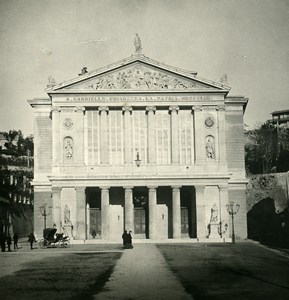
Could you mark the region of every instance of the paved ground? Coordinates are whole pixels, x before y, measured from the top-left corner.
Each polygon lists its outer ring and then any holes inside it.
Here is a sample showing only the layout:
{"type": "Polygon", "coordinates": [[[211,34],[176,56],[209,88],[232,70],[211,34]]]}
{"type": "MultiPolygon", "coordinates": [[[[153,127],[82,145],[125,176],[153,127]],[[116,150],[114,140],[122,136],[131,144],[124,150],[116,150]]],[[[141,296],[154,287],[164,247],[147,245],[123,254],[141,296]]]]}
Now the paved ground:
{"type": "Polygon", "coordinates": [[[134,248],[125,250],[121,258],[118,262],[110,279],[105,286],[102,292],[96,295],[93,299],[165,299],[192,299],[192,297],[186,293],[180,282],[179,282],[174,274],[170,271],[166,262],[162,255],[154,244],[137,244],[134,248]]]}
{"type": "MultiPolygon", "coordinates": [[[[252,255],[252,262],[257,264],[251,266],[259,277],[254,276],[254,280],[261,278],[264,271],[269,274],[274,270],[271,274],[282,278],[286,281],[282,274],[289,274],[288,272],[282,273],[282,270],[288,270],[289,256],[286,252],[277,251],[251,242],[246,242],[245,248],[239,243],[232,247],[228,247],[225,245],[206,247],[206,244],[195,244],[177,247],[175,252],[173,244],[170,251],[171,257],[166,256],[167,262],[157,246],[149,243],[141,244],[135,244],[133,249],[122,250],[122,244],[74,245],[70,248],[39,249],[37,245],[35,250],[30,250],[28,243],[24,241],[20,243],[20,249],[9,253],[0,253],[0,267],[1,265],[0,277],[13,274],[14,272],[22,269],[27,262],[40,261],[48,257],[55,257],[71,253],[78,253],[115,252],[119,251],[123,253],[121,257],[118,261],[109,279],[102,290],[95,294],[93,299],[118,299],[122,300],[139,299],[193,299],[188,293],[188,289],[184,287],[184,281],[180,275],[185,275],[189,279],[188,284],[192,286],[198,281],[191,276],[185,273],[193,269],[195,270],[193,275],[199,277],[201,271],[205,274],[208,269],[207,265],[211,266],[213,262],[212,258],[218,261],[217,256],[231,257],[234,265],[238,259],[243,267],[248,265],[246,257],[252,255]],[[173,260],[181,263],[180,268],[181,273],[172,272],[171,266],[168,266],[173,260]],[[196,258],[200,268],[198,272],[196,266],[194,268],[191,262],[196,262],[196,258]],[[222,248],[228,249],[226,251],[235,251],[229,256],[222,248]],[[250,251],[247,256],[243,249],[250,251]],[[205,257],[210,254],[209,259],[205,257]]],[[[256,281],[259,285],[263,283],[272,285],[271,281],[256,281]]],[[[214,276],[218,276],[216,272],[207,274],[214,281],[214,276]]],[[[286,283],[280,281],[280,288],[284,290],[286,283]]],[[[219,261],[223,265],[222,261],[228,263],[228,259],[219,261]]],[[[287,298],[281,298],[275,297],[275,299],[289,299],[287,298]]],[[[170,249],[164,245],[162,246],[166,249],[170,249]]],[[[226,276],[231,276],[227,271],[226,276]]],[[[208,282],[208,277],[203,281],[208,282]]],[[[245,275],[241,274],[246,279],[245,275]]]]}

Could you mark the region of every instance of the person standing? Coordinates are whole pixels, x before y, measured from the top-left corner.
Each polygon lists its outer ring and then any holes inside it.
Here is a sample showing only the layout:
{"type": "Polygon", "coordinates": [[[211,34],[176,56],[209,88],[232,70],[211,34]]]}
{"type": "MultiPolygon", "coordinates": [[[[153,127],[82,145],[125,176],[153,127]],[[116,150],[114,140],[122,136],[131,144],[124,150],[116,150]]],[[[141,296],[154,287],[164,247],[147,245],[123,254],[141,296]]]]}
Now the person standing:
{"type": "Polygon", "coordinates": [[[126,229],[122,235],[123,245],[125,249],[127,247],[128,239],[128,234],[126,229]]]}
{"type": "Polygon", "coordinates": [[[14,243],[14,249],[19,249],[18,246],[18,238],[19,238],[17,233],[14,233],[13,239],[14,243]]]}
{"type": "Polygon", "coordinates": [[[4,232],[0,232],[0,237],[1,251],[4,252],[5,252],[5,250],[6,236],[4,232]]]}
{"type": "Polygon", "coordinates": [[[132,244],[133,234],[132,236],[132,231],[129,231],[128,237],[127,238],[128,240],[127,245],[128,243],[128,248],[131,249],[133,248],[132,244]]]}
{"type": "Polygon", "coordinates": [[[11,252],[11,248],[12,240],[10,234],[8,233],[7,237],[7,241],[8,251],[11,252]]]}
{"type": "Polygon", "coordinates": [[[36,240],[33,233],[31,233],[28,237],[28,242],[29,240],[31,251],[33,248],[33,243],[37,241],[36,240]]]}

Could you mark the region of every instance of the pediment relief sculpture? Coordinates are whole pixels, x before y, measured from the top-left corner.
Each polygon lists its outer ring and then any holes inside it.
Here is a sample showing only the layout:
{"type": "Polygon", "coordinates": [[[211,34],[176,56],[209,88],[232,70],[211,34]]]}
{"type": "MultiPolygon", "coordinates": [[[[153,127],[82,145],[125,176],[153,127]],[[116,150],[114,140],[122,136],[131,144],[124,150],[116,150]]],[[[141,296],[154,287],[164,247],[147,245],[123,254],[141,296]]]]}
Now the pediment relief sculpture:
{"type": "Polygon", "coordinates": [[[84,89],[89,90],[158,90],[179,90],[199,88],[212,88],[212,87],[187,79],[171,74],[155,69],[140,65],[135,65],[137,66],[132,66],[107,75],[103,75],[72,86],[70,88],[84,89]]]}

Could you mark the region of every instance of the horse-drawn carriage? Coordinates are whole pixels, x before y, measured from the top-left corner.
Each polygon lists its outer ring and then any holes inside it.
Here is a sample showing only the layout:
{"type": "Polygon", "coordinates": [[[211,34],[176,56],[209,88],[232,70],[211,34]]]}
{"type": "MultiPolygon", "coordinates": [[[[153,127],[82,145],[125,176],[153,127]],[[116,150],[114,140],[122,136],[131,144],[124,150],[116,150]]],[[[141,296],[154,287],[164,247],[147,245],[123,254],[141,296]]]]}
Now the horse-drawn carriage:
{"type": "Polygon", "coordinates": [[[69,247],[70,245],[70,239],[68,235],[64,235],[64,233],[57,233],[56,234],[57,230],[56,228],[47,228],[43,230],[43,237],[40,241],[39,239],[39,244],[40,248],[46,248],[52,245],[54,247],[58,246],[65,247],[69,247]]]}

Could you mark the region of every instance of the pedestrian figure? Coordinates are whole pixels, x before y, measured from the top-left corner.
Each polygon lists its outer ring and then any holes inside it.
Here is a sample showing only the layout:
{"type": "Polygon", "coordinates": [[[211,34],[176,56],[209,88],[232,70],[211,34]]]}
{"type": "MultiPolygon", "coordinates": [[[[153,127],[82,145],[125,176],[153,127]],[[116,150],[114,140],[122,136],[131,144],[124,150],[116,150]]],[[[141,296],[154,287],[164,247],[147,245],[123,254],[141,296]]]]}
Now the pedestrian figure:
{"type": "Polygon", "coordinates": [[[123,244],[124,248],[126,248],[128,241],[128,234],[126,229],[122,235],[123,244]]]}
{"type": "Polygon", "coordinates": [[[6,236],[4,232],[0,232],[0,237],[1,251],[4,252],[5,252],[5,248],[6,236]]]}
{"type": "Polygon", "coordinates": [[[133,249],[132,242],[132,237],[133,239],[132,232],[133,231],[129,231],[128,237],[127,248],[129,249],[133,249]]]}
{"type": "Polygon", "coordinates": [[[92,237],[95,238],[96,236],[96,230],[94,228],[92,231],[92,237]]]}
{"type": "Polygon", "coordinates": [[[36,240],[32,232],[28,237],[28,242],[29,240],[31,251],[33,248],[33,243],[37,241],[36,240]]]}
{"type": "Polygon", "coordinates": [[[9,233],[8,233],[7,237],[7,241],[8,251],[11,252],[11,249],[12,239],[9,233]]]}
{"type": "Polygon", "coordinates": [[[14,233],[13,239],[14,243],[14,249],[19,249],[18,246],[18,238],[19,238],[17,233],[14,233]]]}

